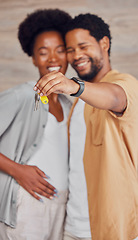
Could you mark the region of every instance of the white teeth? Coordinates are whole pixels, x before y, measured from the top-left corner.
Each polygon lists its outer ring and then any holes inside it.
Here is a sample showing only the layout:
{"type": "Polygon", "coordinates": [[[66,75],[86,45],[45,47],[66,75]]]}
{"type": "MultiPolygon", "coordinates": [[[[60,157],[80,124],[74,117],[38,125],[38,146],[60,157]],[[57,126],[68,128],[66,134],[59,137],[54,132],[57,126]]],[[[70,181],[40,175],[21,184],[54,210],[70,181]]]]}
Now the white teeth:
{"type": "Polygon", "coordinates": [[[87,62],[84,62],[77,65],[79,67],[83,66],[87,64],[87,62]]]}
{"type": "Polygon", "coordinates": [[[56,67],[50,67],[47,69],[51,72],[57,70],[55,71],[59,71],[60,67],[60,66],[56,67]]]}

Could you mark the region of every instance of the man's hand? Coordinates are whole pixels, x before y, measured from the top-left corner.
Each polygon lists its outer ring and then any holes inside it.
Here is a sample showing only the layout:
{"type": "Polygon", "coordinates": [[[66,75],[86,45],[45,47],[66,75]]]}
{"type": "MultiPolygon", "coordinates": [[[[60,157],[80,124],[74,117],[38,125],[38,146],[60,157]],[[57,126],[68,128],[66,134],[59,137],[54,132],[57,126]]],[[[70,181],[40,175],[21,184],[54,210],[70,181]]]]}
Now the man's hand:
{"type": "Polygon", "coordinates": [[[38,92],[40,95],[40,96],[44,95],[48,96],[50,94],[54,92],[55,93],[60,94],[58,93],[63,93],[69,95],[72,93],[76,93],[79,89],[79,84],[76,83],[72,80],[65,77],[61,72],[54,71],[48,74],[47,74],[40,79],[34,87],[34,90],[38,92]]]}

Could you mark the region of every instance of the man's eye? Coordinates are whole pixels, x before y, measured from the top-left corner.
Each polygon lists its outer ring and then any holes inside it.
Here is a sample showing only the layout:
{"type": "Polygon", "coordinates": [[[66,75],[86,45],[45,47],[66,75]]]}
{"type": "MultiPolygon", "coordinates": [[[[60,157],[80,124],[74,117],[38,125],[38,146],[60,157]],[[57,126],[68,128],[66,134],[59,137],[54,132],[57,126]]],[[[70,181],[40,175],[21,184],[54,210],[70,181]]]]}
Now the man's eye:
{"type": "Polygon", "coordinates": [[[75,51],[73,49],[69,49],[68,51],[67,49],[67,53],[73,53],[75,51]]]}
{"type": "Polygon", "coordinates": [[[88,47],[86,46],[81,46],[81,49],[86,49],[88,47]]]}

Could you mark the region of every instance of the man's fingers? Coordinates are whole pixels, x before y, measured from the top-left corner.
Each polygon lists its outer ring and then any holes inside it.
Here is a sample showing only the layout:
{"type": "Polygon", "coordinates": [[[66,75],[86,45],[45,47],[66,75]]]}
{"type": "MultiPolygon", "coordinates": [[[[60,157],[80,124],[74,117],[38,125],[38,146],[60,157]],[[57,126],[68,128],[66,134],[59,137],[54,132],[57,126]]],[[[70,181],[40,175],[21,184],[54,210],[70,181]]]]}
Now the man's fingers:
{"type": "Polygon", "coordinates": [[[42,91],[42,89],[50,82],[48,81],[52,81],[51,80],[56,78],[57,71],[54,71],[45,75],[38,81],[34,87],[34,90],[38,92],[38,93],[42,91]]]}
{"type": "Polygon", "coordinates": [[[55,90],[58,90],[56,86],[61,83],[61,80],[63,76],[64,75],[59,72],[53,72],[49,74],[42,77],[35,86],[34,89],[36,91],[41,95],[39,96],[46,95],[48,96],[50,93],[55,92],[57,91],[55,90]]]}
{"type": "Polygon", "coordinates": [[[40,92],[40,97],[41,95],[42,94],[48,96],[50,94],[57,91],[58,89],[58,85],[61,83],[60,78],[56,78],[52,79],[42,88],[40,92]]]}

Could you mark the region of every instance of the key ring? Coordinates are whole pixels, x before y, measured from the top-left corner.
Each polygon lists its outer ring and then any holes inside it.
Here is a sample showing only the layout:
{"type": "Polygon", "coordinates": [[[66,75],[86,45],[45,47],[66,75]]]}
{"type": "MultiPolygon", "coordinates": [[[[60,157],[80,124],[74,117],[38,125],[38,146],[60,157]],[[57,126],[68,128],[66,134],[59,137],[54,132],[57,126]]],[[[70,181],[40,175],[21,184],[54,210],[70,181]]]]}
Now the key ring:
{"type": "Polygon", "coordinates": [[[41,96],[40,95],[40,99],[43,104],[47,104],[48,103],[48,99],[47,96],[43,96],[45,95],[41,96]]]}

